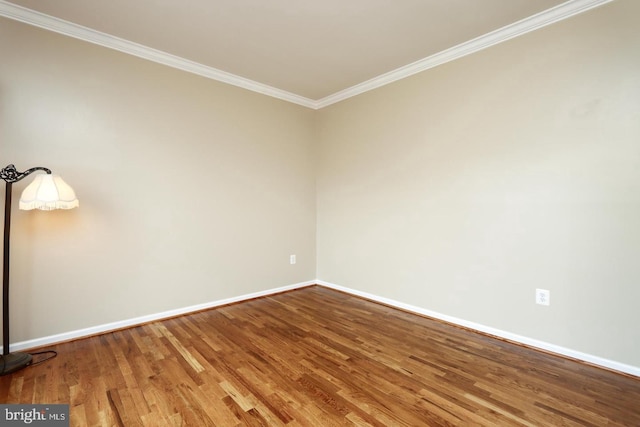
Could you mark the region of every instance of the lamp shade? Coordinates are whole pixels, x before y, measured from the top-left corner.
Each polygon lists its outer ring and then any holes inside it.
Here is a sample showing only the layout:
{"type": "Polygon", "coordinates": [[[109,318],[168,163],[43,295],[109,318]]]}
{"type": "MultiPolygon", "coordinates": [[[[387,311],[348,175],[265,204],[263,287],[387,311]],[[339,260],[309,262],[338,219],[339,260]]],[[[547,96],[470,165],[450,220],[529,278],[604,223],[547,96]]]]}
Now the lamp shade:
{"type": "Polygon", "coordinates": [[[71,209],[79,206],[79,202],[72,188],[67,184],[58,175],[44,174],[35,175],[34,181],[24,189],[19,202],[19,209],[24,210],[41,209],[39,210],[71,209]]]}

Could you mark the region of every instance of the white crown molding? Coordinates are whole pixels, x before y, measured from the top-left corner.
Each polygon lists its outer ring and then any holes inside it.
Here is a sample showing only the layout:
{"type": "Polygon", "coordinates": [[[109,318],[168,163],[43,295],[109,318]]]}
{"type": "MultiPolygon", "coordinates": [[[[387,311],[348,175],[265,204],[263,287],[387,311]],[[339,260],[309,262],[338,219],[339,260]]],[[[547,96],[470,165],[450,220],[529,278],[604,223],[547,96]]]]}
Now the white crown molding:
{"type": "Polygon", "coordinates": [[[313,100],[223,71],[218,69],[207,66],[161,51],[76,24],[10,3],[4,0],[0,0],[0,16],[18,21],[61,34],[102,46],[181,70],[279,99],[310,108],[316,108],[313,100]]]}
{"type": "Polygon", "coordinates": [[[519,21],[450,48],[423,59],[384,74],[328,96],[315,102],[315,108],[320,109],[344,100],[402,79],[482,50],[489,47],[563,20],[607,3],[614,0],[570,0],[562,4],[519,21]]]}
{"type": "Polygon", "coordinates": [[[584,12],[614,0],[570,0],[555,7],[420,60],[328,96],[319,100],[314,100],[282,90],[151,48],[16,5],[4,0],[0,0],[0,15],[11,19],[129,54],[158,63],[252,91],[313,109],[320,109],[344,100],[454,60],[584,12]]]}

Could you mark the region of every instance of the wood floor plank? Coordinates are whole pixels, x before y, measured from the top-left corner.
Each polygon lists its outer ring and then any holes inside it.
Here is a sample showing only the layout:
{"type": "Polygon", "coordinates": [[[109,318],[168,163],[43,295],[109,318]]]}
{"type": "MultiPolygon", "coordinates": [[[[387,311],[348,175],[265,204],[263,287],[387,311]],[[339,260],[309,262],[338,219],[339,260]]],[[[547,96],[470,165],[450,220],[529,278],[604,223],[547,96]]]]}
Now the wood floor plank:
{"type": "Polygon", "coordinates": [[[71,423],[78,426],[436,426],[485,426],[640,426],[640,379],[548,354],[318,286],[313,286],[54,346],[57,358],[0,378],[0,403],[69,403],[71,423]]]}

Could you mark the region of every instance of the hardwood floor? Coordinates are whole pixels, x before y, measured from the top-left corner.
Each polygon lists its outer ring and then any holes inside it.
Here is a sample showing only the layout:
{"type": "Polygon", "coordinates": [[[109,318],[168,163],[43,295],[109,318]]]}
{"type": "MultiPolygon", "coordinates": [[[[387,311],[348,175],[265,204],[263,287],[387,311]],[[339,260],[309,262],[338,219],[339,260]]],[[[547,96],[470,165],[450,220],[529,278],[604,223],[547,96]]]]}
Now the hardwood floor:
{"type": "Polygon", "coordinates": [[[340,425],[407,426],[470,425],[491,426],[569,426],[640,425],[640,380],[514,345],[440,322],[411,314],[328,289],[315,286],[51,347],[60,353],[57,358],[0,378],[0,403],[70,403],[71,426],[156,426],[173,425],[196,426],[336,426],[340,425]]]}

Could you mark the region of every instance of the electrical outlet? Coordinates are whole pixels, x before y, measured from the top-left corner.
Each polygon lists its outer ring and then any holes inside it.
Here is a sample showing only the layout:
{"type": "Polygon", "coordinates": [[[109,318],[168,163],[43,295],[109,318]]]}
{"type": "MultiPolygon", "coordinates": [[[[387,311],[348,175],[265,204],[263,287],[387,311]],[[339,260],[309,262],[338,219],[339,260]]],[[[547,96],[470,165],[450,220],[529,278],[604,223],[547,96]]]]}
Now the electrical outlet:
{"type": "Polygon", "coordinates": [[[540,305],[550,306],[550,291],[548,290],[540,289],[536,289],[535,298],[536,303],[540,305]]]}
{"type": "Polygon", "coordinates": [[[291,265],[296,264],[296,255],[290,255],[290,263],[291,265]]]}

